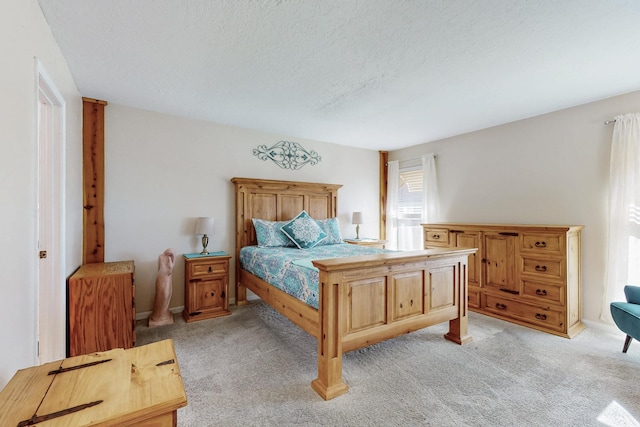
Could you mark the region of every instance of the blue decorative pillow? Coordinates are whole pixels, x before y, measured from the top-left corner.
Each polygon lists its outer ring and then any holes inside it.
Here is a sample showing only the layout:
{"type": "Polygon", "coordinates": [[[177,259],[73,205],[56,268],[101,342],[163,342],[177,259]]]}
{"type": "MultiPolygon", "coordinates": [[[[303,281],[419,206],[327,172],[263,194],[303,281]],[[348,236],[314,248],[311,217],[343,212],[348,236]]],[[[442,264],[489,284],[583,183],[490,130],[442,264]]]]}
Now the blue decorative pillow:
{"type": "Polygon", "coordinates": [[[263,247],[295,247],[294,243],[289,238],[289,237],[282,232],[281,227],[287,223],[286,221],[269,221],[254,218],[252,220],[255,229],[258,246],[263,247]]]}
{"type": "Polygon", "coordinates": [[[328,236],[320,227],[313,218],[311,218],[305,211],[303,211],[293,219],[285,224],[281,229],[295,244],[298,248],[303,249],[312,248],[328,236]]]}
{"type": "Polygon", "coordinates": [[[323,240],[318,244],[321,245],[338,244],[343,243],[338,218],[337,217],[321,220],[316,220],[316,222],[327,236],[326,239],[323,240]]]}

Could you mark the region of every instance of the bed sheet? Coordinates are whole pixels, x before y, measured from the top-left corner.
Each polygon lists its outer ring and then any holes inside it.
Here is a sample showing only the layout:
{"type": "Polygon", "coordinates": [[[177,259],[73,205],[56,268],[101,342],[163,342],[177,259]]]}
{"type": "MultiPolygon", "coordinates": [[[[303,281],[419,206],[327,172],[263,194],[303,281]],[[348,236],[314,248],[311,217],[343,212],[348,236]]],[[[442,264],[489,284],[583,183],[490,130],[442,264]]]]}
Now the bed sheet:
{"type": "Polygon", "coordinates": [[[375,254],[388,252],[388,250],[342,243],[337,244],[317,246],[310,249],[301,249],[289,247],[267,247],[249,246],[243,247],[240,251],[239,259],[241,268],[294,297],[317,309],[318,305],[318,288],[319,274],[318,269],[314,267],[311,261],[315,260],[375,254]]]}

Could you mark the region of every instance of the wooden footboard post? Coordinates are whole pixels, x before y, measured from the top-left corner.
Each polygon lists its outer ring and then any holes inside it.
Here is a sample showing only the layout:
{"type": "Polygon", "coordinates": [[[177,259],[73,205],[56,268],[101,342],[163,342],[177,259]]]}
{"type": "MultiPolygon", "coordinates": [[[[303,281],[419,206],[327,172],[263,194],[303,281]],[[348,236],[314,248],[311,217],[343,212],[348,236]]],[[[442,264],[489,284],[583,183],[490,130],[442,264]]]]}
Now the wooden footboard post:
{"type": "Polygon", "coordinates": [[[327,401],[347,392],[349,387],[342,381],[342,333],[340,323],[342,317],[344,321],[344,308],[340,302],[343,297],[340,285],[327,274],[321,271],[319,285],[319,298],[320,330],[318,341],[318,377],[311,384],[312,388],[327,401]]]}
{"type": "Polygon", "coordinates": [[[472,341],[472,337],[468,332],[468,278],[467,274],[468,256],[464,256],[458,264],[456,278],[458,317],[449,321],[449,331],[444,337],[449,340],[461,345],[472,341]]]}
{"type": "Polygon", "coordinates": [[[248,304],[248,302],[246,298],[246,288],[240,284],[238,282],[236,289],[236,305],[244,305],[248,304]]]}

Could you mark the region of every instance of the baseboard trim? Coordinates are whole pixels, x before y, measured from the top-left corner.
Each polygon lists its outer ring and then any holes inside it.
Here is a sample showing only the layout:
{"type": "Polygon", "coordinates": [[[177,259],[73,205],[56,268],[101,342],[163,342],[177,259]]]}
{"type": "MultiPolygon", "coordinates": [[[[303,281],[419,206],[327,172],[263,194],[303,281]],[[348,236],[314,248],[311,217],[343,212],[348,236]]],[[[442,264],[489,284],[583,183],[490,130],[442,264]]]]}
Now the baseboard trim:
{"type": "MultiPolygon", "coordinates": [[[[152,313],[152,311],[144,311],[146,312],[142,312],[136,313],[136,321],[143,320],[147,319],[152,313]]],[[[185,306],[181,306],[177,307],[175,307],[168,309],[174,314],[179,314],[183,311],[184,307],[185,306]]]]}
{"type": "MultiPolygon", "coordinates": [[[[147,311],[143,312],[140,312],[136,313],[136,318],[135,316],[136,321],[144,320],[149,318],[148,317],[152,314],[152,311],[147,311]]],[[[180,306],[176,307],[173,307],[169,309],[174,315],[177,314],[181,314],[184,309],[184,306],[180,306]]],[[[228,303],[231,305],[235,305],[235,298],[231,298],[228,303]]],[[[254,299],[258,299],[257,297],[254,299]]]]}

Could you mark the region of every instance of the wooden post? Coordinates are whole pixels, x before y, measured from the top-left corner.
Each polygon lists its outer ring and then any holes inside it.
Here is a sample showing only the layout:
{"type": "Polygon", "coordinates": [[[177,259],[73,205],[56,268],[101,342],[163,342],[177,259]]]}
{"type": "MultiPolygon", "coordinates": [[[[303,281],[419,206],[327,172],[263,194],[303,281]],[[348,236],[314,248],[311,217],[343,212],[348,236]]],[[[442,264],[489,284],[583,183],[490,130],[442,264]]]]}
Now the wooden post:
{"type": "Polygon", "coordinates": [[[108,102],[83,97],[83,230],[83,264],[104,262],[104,108],[108,102]]]}
{"type": "Polygon", "coordinates": [[[343,290],[337,281],[331,280],[331,274],[329,283],[320,283],[319,308],[321,323],[321,329],[318,341],[318,378],[312,381],[311,386],[318,394],[326,400],[332,399],[347,392],[348,388],[342,379],[342,324],[345,320],[347,314],[342,312],[346,307],[340,307],[340,300],[346,301],[346,297],[338,294],[343,290]]]}
{"type": "Polygon", "coordinates": [[[380,169],[379,174],[380,180],[379,184],[380,198],[380,228],[379,232],[380,236],[380,239],[385,240],[386,238],[386,212],[387,192],[388,170],[388,151],[380,151],[379,162],[380,160],[380,169]]]}
{"type": "Polygon", "coordinates": [[[457,268],[456,280],[458,284],[455,288],[460,290],[455,297],[458,310],[458,317],[449,321],[449,331],[444,337],[449,340],[461,345],[471,342],[472,338],[468,331],[468,255],[460,259],[457,268]]]}

